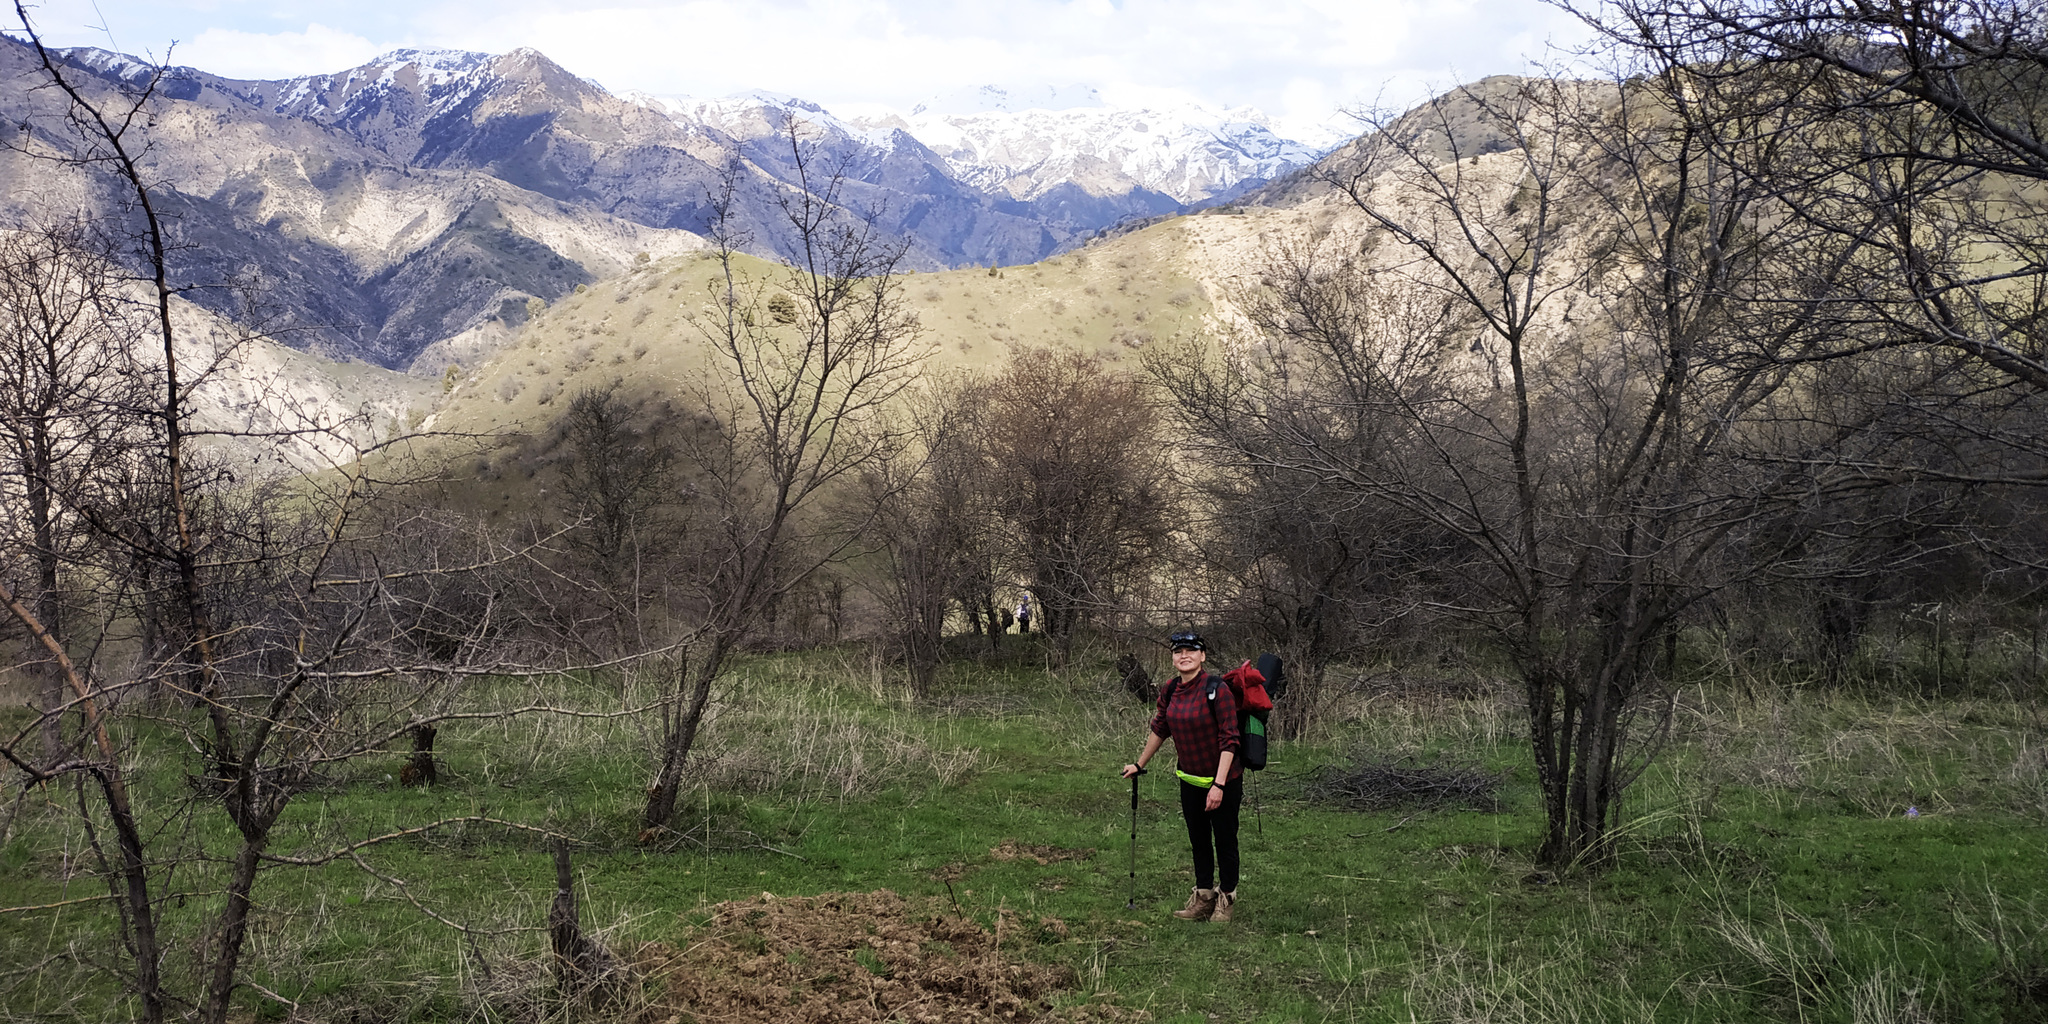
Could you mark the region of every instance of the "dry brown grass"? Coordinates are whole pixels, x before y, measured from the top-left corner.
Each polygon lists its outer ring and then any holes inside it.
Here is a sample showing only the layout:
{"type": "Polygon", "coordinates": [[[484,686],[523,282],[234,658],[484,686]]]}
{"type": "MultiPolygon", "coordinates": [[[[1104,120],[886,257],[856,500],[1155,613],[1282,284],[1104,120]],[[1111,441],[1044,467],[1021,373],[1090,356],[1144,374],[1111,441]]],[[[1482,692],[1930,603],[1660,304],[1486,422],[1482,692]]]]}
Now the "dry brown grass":
{"type": "Polygon", "coordinates": [[[1755,692],[1719,688],[1701,691],[1683,711],[1677,736],[1700,785],[1747,785],[1799,800],[1834,799],[1871,817],[1897,816],[1911,806],[1923,812],[1951,812],[1968,807],[2005,809],[2048,818],[2048,780],[2039,725],[2026,705],[1997,701],[1867,697],[1850,694],[1781,689],[1755,692]]]}
{"type": "Polygon", "coordinates": [[[1419,1024],[1604,1024],[1609,1022],[1650,1020],[1655,1017],[1655,1002],[1626,987],[1592,994],[1585,982],[1583,952],[1567,944],[1549,964],[1533,967],[1498,957],[1488,950],[1476,950],[1444,944],[1434,947],[1419,961],[1411,965],[1400,982],[1405,986],[1412,1020],[1419,1024]]]}

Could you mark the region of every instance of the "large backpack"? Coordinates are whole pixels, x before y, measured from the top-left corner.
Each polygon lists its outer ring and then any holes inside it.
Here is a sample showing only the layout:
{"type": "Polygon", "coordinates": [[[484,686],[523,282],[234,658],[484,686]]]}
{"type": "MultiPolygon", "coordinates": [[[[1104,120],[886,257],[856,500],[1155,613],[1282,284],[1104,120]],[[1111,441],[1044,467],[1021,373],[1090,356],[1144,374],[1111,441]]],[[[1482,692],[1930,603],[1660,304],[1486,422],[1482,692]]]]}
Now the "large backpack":
{"type": "MultiPolygon", "coordinates": [[[[1249,660],[1222,676],[1220,680],[1231,686],[1237,705],[1241,738],[1240,753],[1245,771],[1262,771],[1268,763],[1267,727],[1275,700],[1284,695],[1285,686],[1283,661],[1275,654],[1261,653],[1255,663],[1249,660]]],[[[1211,674],[1207,698],[1214,700],[1219,678],[1211,674]]]]}

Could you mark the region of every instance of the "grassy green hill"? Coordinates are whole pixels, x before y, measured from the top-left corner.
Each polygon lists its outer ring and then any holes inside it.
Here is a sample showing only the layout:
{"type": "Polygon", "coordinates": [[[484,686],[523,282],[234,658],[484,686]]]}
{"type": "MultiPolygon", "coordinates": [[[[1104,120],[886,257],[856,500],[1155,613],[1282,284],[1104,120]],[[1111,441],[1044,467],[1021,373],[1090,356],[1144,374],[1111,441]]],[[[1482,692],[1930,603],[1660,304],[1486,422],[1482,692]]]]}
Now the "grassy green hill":
{"type": "MultiPolygon", "coordinates": [[[[1264,247],[1277,236],[1331,216],[1312,208],[1178,218],[1033,265],[912,274],[900,278],[899,297],[916,315],[930,370],[994,371],[1020,345],[1080,350],[1132,371],[1146,348],[1193,339],[1224,337],[1234,316],[1229,296],[1244,275],[1257,275],[1264,247]]],[[[718,260],[704,253],[640,263],[627,273],[578,290],[523,324],[502,349],[475,367],[455,367],[443,380],[444,397],[425,428],[460,437],[438,449],[459,454],[444,501],[503,513],[531,506],[537,486],[524,474],[506,474],[504,455],[476,454],[481,447],[513,451],[544,435],[579,390],[617,385],[622,398],[654,408],[687,401],[688,384],[699,374],[727,372],[709,361],[704,339],[689,317],[709,314],[722,278],[718,260]]],[[[735,262],[742,275],[771,285],[787,279],[789,269],[744,255],[735,262]]]]}
{"type": "MultiPolygon", "coordinates": [[[[1308,209],[1178,218],[1033,265],[911,274],[901,277],[900,296],[918,316],[933,368],[990,369],[1014,346],[1055,346],[1096,354],[1108,361],[1134,366],[1137,353],[1150,345],[1215,331],[1233,281],[1256,272],[1261,248],[1278,231],[1296,228],[1323,214],[1308,209]]],[[[719,263],[706,254],[644,262],[625,275],[592,284],[560,301],[520,329],[506,349],[479,365],[457,370],[452,391],[433,423],[443,431],[532,430],[558,413],[560,397],[618,380],[628,388],[661,394],[704,367],[702,340],[685,318],[710,304],[719,263]]],[[[741,256],[737,266],[756,281],[780,282],[789,271],[765,261],[741,256]]]]}

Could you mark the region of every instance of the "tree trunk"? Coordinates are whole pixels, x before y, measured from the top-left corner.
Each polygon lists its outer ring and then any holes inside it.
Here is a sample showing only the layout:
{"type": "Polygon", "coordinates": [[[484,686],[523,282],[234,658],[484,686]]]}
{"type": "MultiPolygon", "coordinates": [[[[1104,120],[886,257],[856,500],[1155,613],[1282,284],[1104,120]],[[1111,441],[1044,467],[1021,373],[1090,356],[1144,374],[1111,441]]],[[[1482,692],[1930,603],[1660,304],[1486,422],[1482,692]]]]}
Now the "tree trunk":
{"type": "Polygon", "coordinates": [[[1617,743],[1620,698],[1617,686],[1603,675],[1592,688],[1591,698],[1578,719],[1579,733],[1573,738],[1576,749],[1567,804],[1569,848],[1560,852],[1559,866],[1575,861],[1601,863],[1606,855],[1606,830],[1612,793],[1611,774],[1617,743]]]}
{"type": "Polygon", "coordinates": [[[557,889],[548,913],[548,928],[553,959],[553,972],[559,994],[567,999],[595,996],[594,1002],[608,1002],[613,991],[611,983],[620,979],[620,964],[601,943],[582,932],[567,841],[557,839],[552,847],[557,889]]]}
{"type": "Polygon", "coordinates": [[[929,696],[941,660],[944,625],[949,604],[942,595],[926,593],[916,602],[908,615],[903,639],[905,655],[914,697],[921,701],[929,696]]]}
{"type": "Polygon", "coordinates": [[[686,703],[679,715],[673,719],[665,739],[655,781],[648,787],[640,840],[645,843],[667,828],[674,815],[684,766],[709,699],[712,686],[730,642],[726,637],[712,638],[698,660],[688,662],[683,670],[683,684],[677,688],[677,697],[684,697],[683,690],[687,690],[686,703]]]}
{"type": "Polygon", "coordinates": [[[413,753],[400,773],[400,782],[406,786],[433,786],[438,782],[436,762],[432,751],[438,729],[432,725],[420,725],[413,728],[413,753]]]}
{"type": "Polygon", "coordinates": [[[1272,724],[1275,739],[1298,740],[1306,736],[1317,714],[1321,713],[1327,679],[1326,666],[1333,656],[1326,595],[1319,591],[1307,604],[1296,608],[1288,618],[1287,667],[1288,690],[1284,702],[1277,701],[1272,724]]]}
{"type": "Polygon", "coordinates": [[[201,1020],[206,1024],[226,1024],[241,950],[246,937],[251,902],[249,898],[260,866],[260,856],[267,842],[268,822],[252,822],[251,827],[244,827],[244,841],[234,860],[226,893],[227,903],[215,927],[213,957],[201,1020]]]}
{"type": "MultiPolygon", "coordinates": [[[[61,639],[65,636],[61,616],[62,611],[59,590],[59,568],[48,475],[52,462],[46,438],[39,436],[35,439],[34,463],[27,474],[26,486],[37,568],[36,614],[50,635],[61,639]]],[[[61,715],[57,712],[65,703],[63,674],[53,659],[47,658],[35,664],[34,674],[41,676],[45,717],[40,725],[44,756],[53,764],[61,759],[64,747],[61,715]]]]}
{"type": "MultiPolygon", "coordinates": [[[[160,1024],[166,1018],[160,973],[161,949],[157,933],[153,901],[150,896],[144,847],[139,828],[122,779],[114,766],[94,771],[114,824],[121,856],[121,885],[116,888],[117,903],[123,909],[128,943],[135,960],[135,990],[142,1003],[141,1020],[146,1024],[160,1024]]],[[[96,731],[104,739],[104,727],[96,731]]]]}
{"type": "MultiPolygon", "coordinates": [[[[1067,664],[1073,652],[1075,643],[1083,623],[1092,620],[1090,606],[1083,603],[1095,598],[1077,598],[1071,593],[1058,609],[1047,609],[1042,630],[1054,644],[1056,662],[1063,667],[1067,664]]],[[[1086,583],[1077,581],[1075,591],[1087,595],[1086,583]]]]}
{"type": "Polygon", "coordinates": [[[1539,664],[1525,669],[1525,689],[1531,728],[1531,743],[1546,820],[1545,838],[1538,852],[1537,861],[1548,866],[1564,866],[1574,859],[1569,793],[1573,775],[1573,756],[1580,709],[1577,694],[1548,668],[1539,664]]]}
{"type": "Polygon", "coordinates": [[[941,602],[934,608],[926,608],[917,624],[910,657],[914,696],[921,701],[929,697],[942,659],[945,605],[941,602]]]}

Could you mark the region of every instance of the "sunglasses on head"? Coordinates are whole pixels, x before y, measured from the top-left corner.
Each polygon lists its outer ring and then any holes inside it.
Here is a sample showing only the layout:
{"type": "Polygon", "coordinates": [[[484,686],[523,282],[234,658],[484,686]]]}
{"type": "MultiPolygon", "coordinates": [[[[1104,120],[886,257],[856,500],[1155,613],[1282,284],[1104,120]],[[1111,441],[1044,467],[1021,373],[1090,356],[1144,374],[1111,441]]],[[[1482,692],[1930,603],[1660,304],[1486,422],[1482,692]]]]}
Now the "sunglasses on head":
{"type": "Polygon", "coordinates": [[[1196,633],[1183,631],[1172,634],[1168,637],[1169,646],[1172,651],[1188,650],[1205,651],[1205,645],[1203,639],[1196,633]]]}

